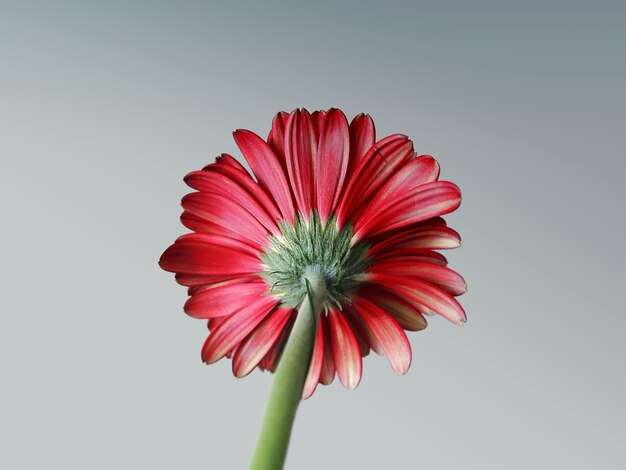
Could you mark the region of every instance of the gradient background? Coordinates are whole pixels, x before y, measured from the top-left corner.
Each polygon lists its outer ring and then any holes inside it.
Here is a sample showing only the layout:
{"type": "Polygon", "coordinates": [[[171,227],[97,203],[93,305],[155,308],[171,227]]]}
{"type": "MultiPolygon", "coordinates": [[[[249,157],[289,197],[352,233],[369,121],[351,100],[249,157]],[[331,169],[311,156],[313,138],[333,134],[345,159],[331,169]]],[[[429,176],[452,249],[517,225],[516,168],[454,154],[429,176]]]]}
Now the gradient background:
{"type": "Polygon", "coordinates": [[[183,175],[225,151],[238,155],[230,131],[243,127],[265,135],[277,110],[342,108],[350,118],[362,110],[374,116],[379,137],[400,131],[412,137],[418,152],[435,155],[442,164],[442,178],[457,182],[464,192],[464,204],[447,221],[463,235],[464,247],[449,254],[451,265],[466,277],[471,291],[461,299],[470,317],[464,329],[436,317],[425,332],[410,334],[415,359],[408,376],[396,377],[384,357],[368,356],[360,388],[348,393],[337,382],[322,388],[300,408],[287,465],[290,469],[344,468],[445,469],[625,469],[626,375],[623,321],[626,140],[626,9],[623,2],[493,2],[431,3],[309,2],[305,3],[131,2],[11,2],[0,6],[0,184],[2,231],[0,467],[9,469],[58,468],[245,469],[255,439],[271,377],[257,372],[242,380],[232,378],[228,360],[206,368],[198,356],[206,331],[203,324],[182,314],[185,291],[156,266],[160,254],[184,229],[178,221],[183,175]]]}

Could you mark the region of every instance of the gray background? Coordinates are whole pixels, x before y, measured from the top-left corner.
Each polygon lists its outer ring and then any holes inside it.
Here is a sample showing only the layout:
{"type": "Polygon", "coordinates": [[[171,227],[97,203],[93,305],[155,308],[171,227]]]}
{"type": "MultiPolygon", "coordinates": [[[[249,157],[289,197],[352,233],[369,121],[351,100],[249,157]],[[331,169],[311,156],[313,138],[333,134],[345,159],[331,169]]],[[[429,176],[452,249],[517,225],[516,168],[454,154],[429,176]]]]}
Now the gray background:
{"type": "Polygon", "coordinates": [[[230,131],[244,127],[265,135],[274,112],[304,106],[311,110],[340,106],[350,117],[364,110],[374,117],[380,137],[397,131],[411,135],[419,152],[435,155],[442,164],[442,177],[458,183],[465,193],[462,207],[447,219],[464,237],[464,247],[450,254],[451,266],[466,276],[471,291],[461,298],[470,320],[462,329],[436,317],[425,332],[410,334],[415,359],[408,376],[396,377],[383,357],[367,357],[361,387],[349,393],[336,384],[321,388],[299,410],[287,468],[510,469],[626,469],[624,444],[626,415],[623,323],[625,163],[626,10],[623,2],[304,3],[140,2],[14,2],[0,6],[0,130],[2,229],[0,464],[3,469],[64,468],[245,469],[252,449],[271,377],[257,372],[242,380],[232,378],[228,360],[206,368],[198,358],[206,326],[181,312],[186,292],[156,266],[159,255],[184,229],[178,221],[184,174],[209,162],[218,152],[237,152],[230,131]]]}

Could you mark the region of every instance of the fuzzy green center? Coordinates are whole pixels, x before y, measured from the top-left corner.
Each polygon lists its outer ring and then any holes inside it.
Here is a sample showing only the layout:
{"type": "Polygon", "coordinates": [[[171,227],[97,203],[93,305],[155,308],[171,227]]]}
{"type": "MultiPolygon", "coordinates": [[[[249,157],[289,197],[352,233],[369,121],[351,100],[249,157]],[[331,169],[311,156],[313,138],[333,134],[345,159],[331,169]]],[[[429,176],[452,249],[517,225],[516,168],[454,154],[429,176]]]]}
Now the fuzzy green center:
{"type": "Polygon", "coordinates": [[[368,244],[361,243],[351,246],[353,232],[351,226],[347,226],[338,231],[334,219],[330,219],[324,226],[314,211],[307,222],[298,215],[293,226],[284,222],[279,223],[282,235],[270,237],[270,246],[260,256],[266,267],[261,275],[270,287],[270,292],[281,297],[284,305],[288,307],[298,307],[306,294],[306,275],[314,274],[323,277],[327,290],[326,308],[333,303],[340,307],[342,303],[350,301],[350,293],[360,284],[359,277],[370,263],[367,256],[368,244]]]}

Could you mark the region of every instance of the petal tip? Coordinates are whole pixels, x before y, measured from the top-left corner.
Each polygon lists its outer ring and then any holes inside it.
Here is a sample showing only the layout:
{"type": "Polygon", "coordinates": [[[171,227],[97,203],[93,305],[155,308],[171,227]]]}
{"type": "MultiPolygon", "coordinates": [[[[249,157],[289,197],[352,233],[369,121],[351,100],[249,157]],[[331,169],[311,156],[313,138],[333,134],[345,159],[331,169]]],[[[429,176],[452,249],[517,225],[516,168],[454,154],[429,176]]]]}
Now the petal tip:
{"type": "Polygon", "coordinates": [[[348,383],[343,384],[346,389],[350,391],[352,391],[356,389],[360,383],[360,377],[356,380],[350,380],[346,382],[348,383]]]}

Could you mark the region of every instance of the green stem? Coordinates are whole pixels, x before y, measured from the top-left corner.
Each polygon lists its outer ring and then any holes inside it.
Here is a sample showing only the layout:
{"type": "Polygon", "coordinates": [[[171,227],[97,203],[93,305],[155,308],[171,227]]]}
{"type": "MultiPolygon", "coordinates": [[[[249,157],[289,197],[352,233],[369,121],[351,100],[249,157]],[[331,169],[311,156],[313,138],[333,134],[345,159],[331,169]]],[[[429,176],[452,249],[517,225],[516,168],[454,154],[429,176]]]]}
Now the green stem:
{"type": "Polygon", "coordinates": [[[251,470],[278,470],[283,468],[295,415],[301,398],[305,379],[307,374],[314,343],[318,319],[326,297],[326,286],[323,278],[319,272],[309,271],[304,275],[308,293],[299,308],[297,317],[276,371],[260,433],[250,467],[251,470]]]}

